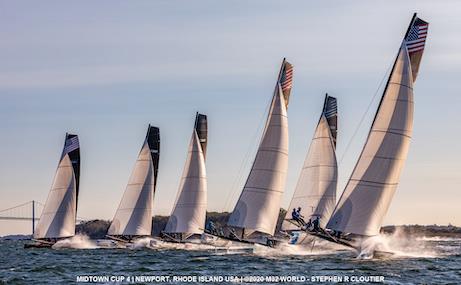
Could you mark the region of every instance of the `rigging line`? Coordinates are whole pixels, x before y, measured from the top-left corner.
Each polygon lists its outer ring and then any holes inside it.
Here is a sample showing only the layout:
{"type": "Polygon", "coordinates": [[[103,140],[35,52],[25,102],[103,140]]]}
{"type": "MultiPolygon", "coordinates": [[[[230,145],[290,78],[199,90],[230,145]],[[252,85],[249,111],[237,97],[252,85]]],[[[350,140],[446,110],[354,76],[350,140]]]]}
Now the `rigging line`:
{"type": "Polygon", "coordinates": [[[256,130],[253,135],[244,158],[240,166],[236,176],[231,186],[227,197],[225,201],[224,210],[226,211],[230,206],[230,201],[234,196],[238,188],[236,184],[241,182],[243,174],[243,171],[249,160],[251,156],[251,154],[255,152],[255,142],[257,142],[258,136],[261,132],[262,126],[265,125],[264,119],[266,118],[269,110],[272,103],[272,99],[267,103],[264,111],[259,121],[258,126],[256,130]]]}
{"type": "Polygon", "coordinates": [[[353,134],[348,142],[344,151],[338,163],[339,167],[342,163],[351,145],[363,123],[373,104],[385,80],[389,76],[388,73],[389,73],[391,68],[392,68],[392,64],[390,64],[387,69],[376,90],[363,115],[362,116],[353,134]]]}
{"type": "Polygon", "coordinates": [[[5,209],[1,210],[0,211],[1,212],[5,212],[9,210],[11,210],[27,205],[32,203],[32,201],[27,201],[29,202],[26,202],[22,204],[5,209]]]}

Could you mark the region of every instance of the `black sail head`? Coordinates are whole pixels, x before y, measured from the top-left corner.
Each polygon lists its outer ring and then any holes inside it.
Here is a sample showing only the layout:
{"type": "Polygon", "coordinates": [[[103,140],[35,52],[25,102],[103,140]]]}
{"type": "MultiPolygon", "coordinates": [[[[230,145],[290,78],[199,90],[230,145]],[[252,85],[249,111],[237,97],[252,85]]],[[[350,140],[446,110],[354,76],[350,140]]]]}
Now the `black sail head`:
{"type": "Polygon", "coordinates": [[[74,134],[66,133],[66,135],[65,142],[61,159],[66,155],[68,155],[71,162],[76,182],[76,206],[78,206],[79,189],[80,167],[80,148],[78,135],[74,134]]]}
{"type": "Polygon", "coordinates": [[[196,115],[195,125],[194,127],[198,136],[203,153],[205,159],[206,158],[207,142],[207,116],[203,114],[201,114],[197,112],[196,115]]]}
{"type": "Polygon", "coordinates": [[[334,146],[336,147],[337,136],[338,128],[338,120],[337,103],[337,99],[334,97],[330,96],[326,93],[323,109],[322,116],[323,114],[326,118],[332,135],[334,146]]]}
{"type": "Polygon", "coordinates": [[[148,144],[150,151],[153,164],[154,172],[154,190],[155,192],[157,182],[158,170],[159,165],[160,147],[160,132],[158,127],[156,127],[149,125],[146,137],[146,140],[148,144]]]}

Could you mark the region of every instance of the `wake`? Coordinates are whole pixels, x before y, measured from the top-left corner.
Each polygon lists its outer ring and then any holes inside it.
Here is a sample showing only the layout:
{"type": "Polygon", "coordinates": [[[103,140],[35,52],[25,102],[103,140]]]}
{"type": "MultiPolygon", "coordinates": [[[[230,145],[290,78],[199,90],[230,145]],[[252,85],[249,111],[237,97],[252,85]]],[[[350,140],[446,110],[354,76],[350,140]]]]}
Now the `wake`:
{"type": "Polygon", "coordinates": [[[78,235],[72,236],[74,237],[64,239],[57,242],[51,247],[54,249],[62,249],[66,248],[75,249],[94,249],[99,248],[94,240],[92,240],[86,235],[76,234],[78,235]]]}
{"type": "Polygon", "coordinates": [[[439,241],[444,239],[439,237],[430,239],[423,237],[418,237],[406,234],[398,228],[393,234],[387,235],[383,234],[376,236],[362,239],[360,244],[361,250],[357,257],[359,259],[370,259],[375,257],[376,251],[392,254],[389,256],[384,257],[386,258],[436,258],[447,254],[448,253],[438,249],[435,244],[428,241],[439,241]]]}

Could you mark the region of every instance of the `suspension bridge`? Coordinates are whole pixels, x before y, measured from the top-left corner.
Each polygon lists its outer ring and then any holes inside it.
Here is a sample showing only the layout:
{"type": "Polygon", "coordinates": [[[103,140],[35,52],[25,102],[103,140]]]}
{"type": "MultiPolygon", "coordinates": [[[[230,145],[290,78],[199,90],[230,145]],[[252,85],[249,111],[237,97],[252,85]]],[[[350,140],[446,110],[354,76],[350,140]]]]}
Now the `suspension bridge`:
{"type": "MultiPolygon", "coordinates": [[[[0,210],[0,220],[21,221],[31,221],[32,232],[32,236],[35,231],[35,223],[39,218],[42,211],[44,207],[44,204],[38,201],[32,200],[6,209],[0,210]]],[[[77,221],[88,220],[81,217],[77,217],[77,221]]]]}

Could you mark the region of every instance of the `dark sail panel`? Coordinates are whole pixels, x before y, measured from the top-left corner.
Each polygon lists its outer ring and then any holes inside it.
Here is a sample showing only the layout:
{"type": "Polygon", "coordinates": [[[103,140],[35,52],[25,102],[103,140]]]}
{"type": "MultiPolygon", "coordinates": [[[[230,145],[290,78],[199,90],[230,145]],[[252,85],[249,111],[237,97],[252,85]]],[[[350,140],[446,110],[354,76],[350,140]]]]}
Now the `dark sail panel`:
{"type": "Polygon", "coordinates": [[[158,127],[154,127],[150,125],[149,124],[148,131],[146,137],[146,139],[148,143],[151,154],[152,159],[154,168],[154,192],[156,188],[156,187],[158,172],[159,163],[160,149],[160,132],[158,127]]]}
{"type": "Polygon", "coordinates": [[[65,145],[64,146],[62,157],[67,154],[68,154],[71,161],[76,181],[76,206],[78,207],[79,188],[80,166],[80,149],[78,135],[66,133],[65,145]]]}
{"type": "Polygon", "coordinates": [[[207,140],[207,116],[203,114],[201,114],[197,112],[196,116],[195,125],[195,129],[197,133],[200,143],[203,152],[204,158],[206,158],[207,140]]]}
{"type": "Polygon", "coordinates": [[[323,114],[326,118],[332,135],[334,146],[336,147],[337,136],[338,126],[337,102],[337,99],[326,94],[325,96],[325,100],[323,110],[323,114]]]}

